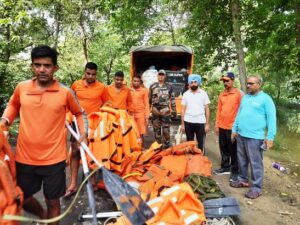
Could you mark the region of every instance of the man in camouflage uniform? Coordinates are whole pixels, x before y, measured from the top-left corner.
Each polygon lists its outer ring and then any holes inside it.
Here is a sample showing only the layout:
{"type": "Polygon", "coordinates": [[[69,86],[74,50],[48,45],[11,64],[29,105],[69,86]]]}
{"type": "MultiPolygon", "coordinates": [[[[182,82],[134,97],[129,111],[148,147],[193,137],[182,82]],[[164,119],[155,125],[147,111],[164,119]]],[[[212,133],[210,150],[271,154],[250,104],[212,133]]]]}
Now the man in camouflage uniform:
{"type": "Polygon", "coordinates": [[[171,84],[165,82],[166,78],[166,74],[165,70],[159,70],[158,75],[158,82],[153,83],[149,89],[149,97],[150,105],[152,109],[152,122],[155,135],[156,142],[163,144],[163,148],[167,148],[170,147],[170,126],[171,118],[176,118],[176,110],[175,97],[172,86],[171,84]]]}

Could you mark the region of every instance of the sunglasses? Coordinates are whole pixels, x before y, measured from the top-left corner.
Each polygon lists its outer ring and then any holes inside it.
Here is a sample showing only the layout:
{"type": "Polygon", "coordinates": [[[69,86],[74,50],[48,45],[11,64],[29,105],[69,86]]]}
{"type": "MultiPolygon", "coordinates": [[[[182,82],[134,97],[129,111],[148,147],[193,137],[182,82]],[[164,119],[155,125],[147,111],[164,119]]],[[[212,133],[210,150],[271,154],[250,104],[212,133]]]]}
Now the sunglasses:
{"type": "Polygon", "coordinates": [[[224,83],[227,83],[231,80],[223,80],[224,83]]]}
{"type": "Polygon", "coordinates": [[[161,74],[157,74],[160,76],[165,76],[165,74],[159,73],[161,74]]]}
{"type": "Polygon", "coordinates": [[[251,82],[247,82],[247,85],[253,85],[257,83],[251,82]]]}

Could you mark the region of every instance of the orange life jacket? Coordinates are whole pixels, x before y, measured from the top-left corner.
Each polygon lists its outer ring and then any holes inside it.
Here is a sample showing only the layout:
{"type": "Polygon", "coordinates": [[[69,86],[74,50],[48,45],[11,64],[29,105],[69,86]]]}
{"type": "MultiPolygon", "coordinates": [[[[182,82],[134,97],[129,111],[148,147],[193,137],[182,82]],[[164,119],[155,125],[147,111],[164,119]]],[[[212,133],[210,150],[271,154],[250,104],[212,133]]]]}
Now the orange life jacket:
{"type": "Polygon", "coordinates": [[[153,164],[161,165],[162,162],[164,164],[162,165],[173,172],[172,167],[182,177],[187,174],[185,169],[186,165],[185,161],[188,162],[188,157],[178,157],[178,162],[176,160],[176,156],[186,156],[191,154],[191,157],[198,155],[202,156],[202,151],[196,147],[196,141],[188,141],[190,142],[185,142],[167,149],[162,150],[161,145],[155,142],[151,145],[150,148],[145,151],[137,153],[134,152],[130,155],[125,157],[122,162],[122,176],[135,171],[142,172],[144,168],[147,168],[153,164]],[[182,170],[181,172],[176,166],[179,162],[182,170]],[[164,162],[160,161],[165,157],[168,157],[162,161],[164,162]]]}
{"type": "Polygon", "coordinates": [[[158,224],[163,221],[166,224],[179,224],[183,225],[200,224],[206,220],[204,212],[204,208],[201,202],[197,199],[192,190],[189,184],[185,183],[181,183],[170,188],[166,189],[161,193],[160,197],[153,199],[147,203],[152,209],[155,214],[155,216],[146,223],[149,224],[158,224]]]}
{"type": "MultiPolygon", "coordinates": [[[[88,115],[89,123],[89,135],[90,147],[94,154],[96,158],[104,163],[107,168],[115,171],[119,173],[122,169],[121,162],[125,155],[130,155],[132,151],[141,151],[140,145],[137,140],[139,138],[137,130],[138,129],[134,129],[134,119],[128,115],[128,113],[124,110],[117,110],[110,107],[105,106],[101,108],[99,113],[92,113],[88,115]]],[[[93,163],[89,157],[88,158],[89,162],[93,163]]]]}
{"type": "MultiPolygon", "coordinates": [[[[166,189],[162,192],[160,197],[155,198],[147,202],[147,203],[154,212],[155,216],[146,222],[147,225],[188,225],[204,224],[206,220],[204,212],[204,208],[201,202],[197,199],[192,190],[190,186],[186,182],[181,184],[175,185],[170,188],[166,189]]],[[[117,219],[115,225],[130,225],[130,222],[123,216],[117,219]]]]}
{"type": "Polygon", "coordinates": [[[175,174],[173,174],[170,170],[166,169],[165,168],[155,164],[151,164],[149,168],[145,168],[143,172],[145,173],[141,176],[137,176],[136,179],[139,182],[143,182],[139,187],[139,191],[141,192],[141,196],[144,200],[148,201],[158,196],[160,196],[161,191],[172,186],[177,183],[180,179],[180,177],[175,174]]]}
{"type": "Polygon", "coordinates": [[[140,145],[140,137],[139,132],[135,123],[135,122],[134,118],[127,113],[127,111],[123,110],[119,110],[120,115],[119,122],[120,127],[122,131],[122,143],[123,153],[128,156],[131,152],[135,151],[139,151],[141,150],[140,145]]]}
{"type": "Polygon", "coordinates": [[[149,159],[150,159],[152,155],[156,152],[161,151],[161,147],[162,145],[154,141],[148,150],[141,152],[136,152],[138,151],[133,152],[129,155],[125,156],[122,161],[122,169],[121,174],[122,176],[126,176],[127,174],[132,173],[132,171],[136,170],[136,168],[140,166],[142,169],[143,171],[144,165],[148,162],[146,162],[142,160],[149,159]]]}
{"type": "Polygon", "coordinates": [[[20,188],[16,184],[16,170],[14,158],[12,151],[8,142],[3,133],[2,129],[0,127],[0,187],[0,225],[18,225],[20,222],[4,220],[1,219],[4,214],[15,215],[20,215],[21,213],[23,201],[23,194],[20,188]]]}
{"type": "Polygon", "coordinates": [[[129,156],[125,157],[122,163],[123,168],[122,172],[122,176],[131,173],[140,172],[142,176],[129,177],[128,180],[140,183],[139,188],[141,195],[144,200],[149,200],[155,197],[160,196],[160,192],[164,189],[172,186],[177,183],[182,182],[185,176],[190,174],[191,172],[207,176],[211,176],[211,163],[207,158],[203,156],[201,150],[197,148],[195,141],[183,143],[165,150],[161,150],[158,144],[154,144],[146,151],[139,153],[133,153],[129,156]],[[199,163],[200,166],[192,164],[199,163]]]}
{"type": "MultiPolygon", "coordinates": [[[[88,115],[89,127],[88,137],[89,143],[89,147],[94,155],[98,161],[102,162],[107,169],[111,168],[110,162],[110,158],[112,153],[115,146],[115,141],[113,133],[114,132],[113,125],[115,118],[114,118],[106,112],[95,112],[88,115]]],[[[92,160],[88,155],[87,159],[91,168],[97,167],[92,160]]]]}
{"type": "Polygon", "coordinates": [[[212,175],[212,162],[205,156],[198,154],[194,155],[187,155],[187,162],[186,175],[194,174],[198,174],[202,176],[209,177],[213,176],[212,175]]]}
{"type": "Polygon", "coordinates": [[[160,165],[168,170],[172,171],[172,173],[177,175],[179,177],[179,181],[182,182],[186,174],[187,162],[187,156],[185,155],[169,155],[163,157],[160,162],[160,165]]]}

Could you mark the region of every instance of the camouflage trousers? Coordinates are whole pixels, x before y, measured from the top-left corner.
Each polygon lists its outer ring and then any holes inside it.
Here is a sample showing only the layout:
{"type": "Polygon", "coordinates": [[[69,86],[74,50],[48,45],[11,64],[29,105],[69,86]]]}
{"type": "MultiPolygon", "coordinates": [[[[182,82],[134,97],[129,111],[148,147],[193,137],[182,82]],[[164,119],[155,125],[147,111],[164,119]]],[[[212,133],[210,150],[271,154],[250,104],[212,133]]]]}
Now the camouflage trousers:
{"type": "Polygon", "coordinates": [[[162,144],[163,149],[170,147],[170,124],[171,118],[169,115],[165,116],[163,116],[153,115],[152,119],[152,123],[155,137],[155,139],[158,143],[162,144]]]}

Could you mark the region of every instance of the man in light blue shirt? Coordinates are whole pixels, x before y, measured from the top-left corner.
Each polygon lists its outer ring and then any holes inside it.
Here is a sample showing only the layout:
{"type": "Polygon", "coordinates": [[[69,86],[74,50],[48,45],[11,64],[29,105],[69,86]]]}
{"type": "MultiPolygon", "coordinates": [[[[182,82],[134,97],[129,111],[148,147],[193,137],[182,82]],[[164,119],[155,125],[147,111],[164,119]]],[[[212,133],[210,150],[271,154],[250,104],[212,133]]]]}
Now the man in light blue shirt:
{"type": "Polygon", "coordinates": [[[269,150],[273,145],[273,141],[276,134],[276,111],[274,103],[271,97],[262,91],[261,92],[262,80],[259,76],[250,76],[247,81],[247,90],[248,94],[243,97],[239,110],[232,129],[232,139],[236,138],[237,142],[239,173],[238,180],[230,183],[231,186],[237,188],[246,187],[250,187],[250,190],[244,195],[247,197],[253,199],[258,197],[262,194],[263,172],[264,174],[263,159],[263,150],[269,150]],[[251,188],[248,178],[248,166],[250,163],[252,183],[251,188]]]}

